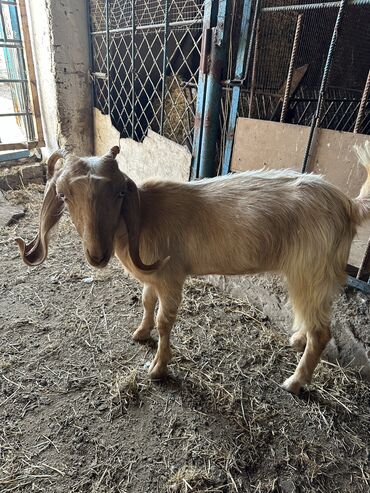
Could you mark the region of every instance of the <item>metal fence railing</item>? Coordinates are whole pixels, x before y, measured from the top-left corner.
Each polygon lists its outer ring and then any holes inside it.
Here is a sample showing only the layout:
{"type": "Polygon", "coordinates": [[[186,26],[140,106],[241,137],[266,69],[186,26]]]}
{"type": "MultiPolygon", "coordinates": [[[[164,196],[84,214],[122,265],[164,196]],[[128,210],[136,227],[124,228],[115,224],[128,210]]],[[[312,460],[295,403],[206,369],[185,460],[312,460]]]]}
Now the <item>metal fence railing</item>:
{"type": "Polygon", "coordinates": [[[177,1],[123,0],[89,0],[90,11],[93,63],[92,73],[94,84],[95,106],[106,114],[110,114],[113,123],[120,132],[122,137],[130,137],[140,141],[150,128],[175,141],[191,148],[194,123],[200,55],[203,15],[203,2],[194,0],[177,1]]]}

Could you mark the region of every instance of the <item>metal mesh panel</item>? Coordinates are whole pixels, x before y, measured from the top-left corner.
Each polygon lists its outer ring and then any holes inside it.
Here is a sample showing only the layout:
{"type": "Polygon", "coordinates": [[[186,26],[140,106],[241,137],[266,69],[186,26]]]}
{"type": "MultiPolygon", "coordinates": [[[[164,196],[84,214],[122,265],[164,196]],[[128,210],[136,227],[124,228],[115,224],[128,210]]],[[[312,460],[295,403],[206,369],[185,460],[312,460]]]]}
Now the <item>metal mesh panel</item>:
{"type": "Polygon", "coordinates": [[[94,104],[103,114],[107,114],[109,110],[108,103],[108,86],[106,74],[106,58],[107,54],[106,45],[106,40],[104,36],[99,34],[92,38],[92,48],[94,53],[93,68],[93,72],[100,75],[95,77],[94,92],[94,104]]]}
{"type": "Polygon", "coordinates": [[[95,104],[104,114],[110,112],[114,126],[120,131],[122,137],[131,137],[141,141],[149,128],[159,132],[177,142],[191,147],[200,56],[203,10],[203,2],[194,0],[176,1],[132,1],[114,0],[109,2],[109,32],[107,37],[106,25],[106,9],[105,2],[101,0],[90,0],[90,13],[91,17],[95,104]],[[109,55],[105,46],[109,36],[109,55]]]}
{"type": "MultiPolygon", "coordinates": [[[[298,16],[302,16],[301,27],[293,69],[292,86],[284,121],[304,125],[310,125],[316,109],[321,81],[338,10],[338,2],[305,1],[295,0],[265,0],[262,4],[262,9],[255,35],[256,39],[253,48],[252,61],[240,100],[239,115],[278,121],[281,117],[283,98],[287,80],[298,16]]],[[[353,131],[369,67],[370,51],[370,12],[369,5],[351,5],[346,8],[324,97],[320,126],[336,130],[353,131]]],[[[370,133],[370,106],[366,103],[361,128],[361,133],[370,133]]]]}
{"type": "Polygon", "coordinates": [[[105,0],[95,0],[90,2],[89,1],[90,13],[90,18],[91,28],[93,32],[101,31],[105,31],[105,0]]]}

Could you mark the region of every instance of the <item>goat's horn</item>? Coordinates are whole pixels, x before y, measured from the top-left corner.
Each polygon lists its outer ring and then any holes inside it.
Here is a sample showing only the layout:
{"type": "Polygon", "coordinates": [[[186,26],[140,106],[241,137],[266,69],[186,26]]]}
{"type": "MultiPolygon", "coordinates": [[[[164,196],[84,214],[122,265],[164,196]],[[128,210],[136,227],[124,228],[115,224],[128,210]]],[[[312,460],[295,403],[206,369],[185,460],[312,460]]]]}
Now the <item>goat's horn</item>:
{"type": "Polygon", "coordinates": [[[119,154],[120,150],[119,146],[113,146],[108,152],[106,155],[114,158],[119,154]]]}
{"type": "Polygon", "coordinates": [[[52,178],[54,174],[55,170],[55,166],[56,162],[60,159],[64,159],[68,154],[69,152],[65,149],[58,149],[51,154],[47,162],[47,176],[48,180],[52,178]]]}

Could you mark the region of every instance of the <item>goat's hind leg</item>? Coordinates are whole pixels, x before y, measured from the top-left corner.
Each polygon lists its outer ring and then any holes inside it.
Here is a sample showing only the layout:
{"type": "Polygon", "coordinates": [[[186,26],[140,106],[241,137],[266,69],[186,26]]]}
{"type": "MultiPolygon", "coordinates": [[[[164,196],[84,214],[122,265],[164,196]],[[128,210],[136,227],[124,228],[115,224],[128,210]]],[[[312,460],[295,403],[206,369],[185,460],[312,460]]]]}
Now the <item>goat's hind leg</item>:
{"type": "Polygon", "coordinates": [[[149,284],[144,284],[142,295],[142,302],[144,310],[143,318],[141,323],[132,336],[135,341],[144,341],[149,339],[151,330],[154,328],[154,316],[155,308],[158,298],[157,294],[154,287],[149,284]]]}
{"type": "Polygon", "coordinates": [[[293,375],[286,380],[283,384],[283,388],[297,395],[303,386],[310,383],[312,378],[313,373],[327,344],[331,338],[330,327],[330,316],[332,300],[335,290],[332,286],[323,284],[318,290],[313,289],[312,283],[308,281],[307,285],[302,285],[294,291],[289,290],[292,301],[295,314],[295,326],[298,321],[300,329],[292,336],[291,340],[297,348],[305,345],[304,351],[299,363],[293,375]]]}
{"type": "Polygon", "coordinates": [[[303,386],[310,383],[312,378],[313,373],[320,359],[321,355],[327,344],[331,338],[330,330],[329,326],[321,325],[322,326],[317,326],[307,331],[307,341],[305,349],[300,361],[293,375],[283,382],[283,388],[292,393],[298,394],[303,386]]]}
{"type": "Polygon", "coordinates": [[[294,318],[293,329],[293,333],[289,339],[290,345],[292,349],[298,352],[303,352],[305,348],[307,341],[307,336],[306,334],[307,330],[305,326],[305,323],[302,317],[299,313],[297,308],[293,305],[294,318]]]}
{"type": "Polygon", "coordinates": [[[178,308],[181,302],[182,292],[182,282],[181,285],[175,287],[173,285],[169,291],[164,287],[158,289],[159,301],[159,308],[157,318],[157,330],[159,335],[159,339],[157,351],[149,369],[149,376],[153,379],[160,379],[167,375],[167,366],[171,358],[170,339],[170,333],[176,318],[178,308]]]}

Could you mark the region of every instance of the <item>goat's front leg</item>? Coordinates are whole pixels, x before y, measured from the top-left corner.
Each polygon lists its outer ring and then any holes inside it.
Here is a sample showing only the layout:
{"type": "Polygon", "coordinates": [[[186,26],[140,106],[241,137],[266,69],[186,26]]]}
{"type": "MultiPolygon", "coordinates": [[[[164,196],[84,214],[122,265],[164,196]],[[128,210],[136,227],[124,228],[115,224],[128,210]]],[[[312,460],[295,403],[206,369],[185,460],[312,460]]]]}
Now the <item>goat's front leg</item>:
{"type": "Polygon", "coordinates": [[[182,294],[182,284],[175,289],[172,285],[171,290],[163,289],[158,289],[159,301],[159,308],[157,318],[157,328],[159,336],[158,349],[149,369],[149,374],[152,379],[159,379],[167,375],[167,366],[171,358],[170,339],[170,333],[176,318],[178,308],[181,302],[182,294]]]}
{"type": "Polygon", "coordinates": [[[150,339],[150,332],[154,327],[154,316],[155,308],[158,298],[157,294],[154,287],[149,284],[144,284],[142,295],[142,302],[144,310],[143,318],[141,323],[132,336],[135,341],[144,341],[150,339]]]}

